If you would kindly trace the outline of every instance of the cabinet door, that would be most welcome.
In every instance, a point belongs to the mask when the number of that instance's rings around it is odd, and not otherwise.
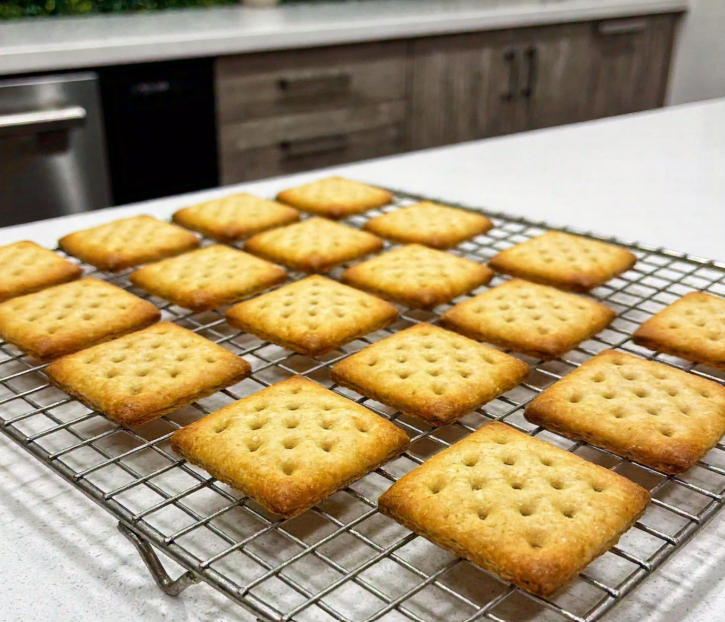
[[[590,118],[588,95],[588,85],[592,62],[591,25],[586,23],[576,23],[546,27],[523,29],[514,32],[516,47],[522,58],[520,84],[517,95],[526,120],[526,129],[535,129],[582,121]]]
[[[506,134],[522,129],[521,120],[516,113],[515,96],[520,70],[520,57],[513,52],[511,30],[427,38],[414,41],[411,90],[410,146],[413,150]]]
[[[590,119],[645,110],[663,106],[677,14],[652,16],[600,21],[592,25],[592,49],[594,53],[590,81]]]

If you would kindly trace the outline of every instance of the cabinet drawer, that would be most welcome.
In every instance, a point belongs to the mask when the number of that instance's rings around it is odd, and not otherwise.
[[[224,126],[219,129],[219,141],[222,160],[235,152],[289,142],[309,140],[332,135],[337,135],[367,130],[391,125],[403,121],[405,112],[405,103],[401,101],[395,102],[334,110],[310,112],[256,120]]]
[[[357,106],[386,101],[401,100],[405,97],[406,77],[406,42],[391,42],[294,51],[243,55],[219,58],[216,64],[217,113],[219,125],[310,110]]]
[[[286,141],[281,141],[275,144],[244,150],[239,150],[222,159],[221,168],[221,184],[229,184],[279,175],[283,175],[399,153],[404,149],[405,133],[403,124],[398,123],[374,129],[342,134],[328,134],[312,138]]]

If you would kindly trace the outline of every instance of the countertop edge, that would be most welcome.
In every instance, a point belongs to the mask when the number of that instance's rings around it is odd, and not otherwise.
[[[101,35],[70,43],[0,47],[0,75],[12,75],[45,71],[107,66],[115,64],[218,56],[289,49],[318,47],[441,35],[528,27],[604,19],[687,12],[689,5],[687,0],[642,0],[626,6],[619,3],[566,6],[563,2],[548,6],[526,5],[506,10],[485,10],[452,12],[445,16],[410,16],[404,20],[393,16],[353,23],[302,27],[287,26],[274,30],[245,34],[242,25],[222,33],[215,32],[193,33],[173,32],[142,36],[104,39]],[[67,21],[96,18],[59,18]],[[53,23],[48,19],[48,26],[63,25],[60,21]]]

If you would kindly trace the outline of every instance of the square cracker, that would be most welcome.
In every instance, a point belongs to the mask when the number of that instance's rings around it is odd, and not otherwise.
[[[332,379],[340,384],[368,397],[393,407],[406,414],[436,426],[451,423],[516,386],[526,377],[529,369],[525,363],[511,356],[446,330],[424,323],[402,331],[365,348],[333,366]]]
[[[238,304],[227,310],[226,318],[231,325],[266,340],[302,354],[314,356],[325,353],[366,334],[384,327],[394,320],[398,314],[397,309],[389,303],[321,276],[311,276],[266,294]]]
[[[130,275],[129,280],[135,285],[153,294],[182,307],[198,311],[213,309],[236,301],[246,296],[266,289],[285,281],[288,275],[284,269],[252,255],[221,245],[214,245],[143,267]]]
[[[384,238],[401,243],[416,243],[440,249],[451,248],[466,240],[490,230],[494,225],[486,216],[468,211],[425,201],[373,218],[366,223],[364,228]]]
[[[271,512],[289,518],[302,512],[404,451],[409,442],[407,435],[393,424],[367,409],[304,378],[297,376],[276,384],[228,406],[176,432],[170,439],[173,449],[188,461],[203,468],[216,478],[249,496]]]
[[[0,247],[0,302],[18,296],[29,294],[43,289],[50,286],[68,282],[79,278],[83,270],[77,265],[61,257],[52,251],[29,241],[21,241]]]
[[[537,595],[549,596],[565,585],[587,565],[617,543],[620,537],[643,514],[650,499],[648,491],[624,477],[538,439],[533,438],[502,423],[492,422],[428,460],[402,478],[379,498],[379,510],[436,544],[470,561],[501,578]]]
[[[556,231],[550,231],[500,252],[490,260],[489,266],[498,272],[512,275],[531,281],[555,286],[567,290],[585,292],[598,286],[628,270],[636,263],[636,256],[625,249],[616,246],[585,238]]]
[[[177,226],[146,215],[141,215],[115,221],[66,235],[58,241],[61,249],[102,270],[114,272],[138,265],[173,256],[195,248],[199,245],[199,238],[191,233]]]
[[[601,303],[545,286],[514,279],[457,305],[445,313],[440,320],[441,325],[476,339],[542,359],[552,359],[562,355],[604,329],[616,316],[615,312]]]
[[[321,218],[313,218],[302,222],[255,235],[245,243],[244,250],[288,267],[306,272],[325,272],[338,265],[380,250],[383,246],[383,241],[372,234]]]
[[[593,358],[546,390],[530,403],[525,413],[526,420],[576,440],[583,440],[667,474],[679,473],[690,468],[718,442],[725,432],[725,388],[713,382],[658,363],[644,360],[622,352],[606,351]]]
[[[62,358],[48,366],[45,371],[53,383],[91,408],[126,427],[140,425],[242,380],[252,371],[249,363],[218,345],[188,330],[166,321],[149,328]]]
[[[633,336],[634,342],[647,348],[681,357],[691,361],[725,369],[725,300],[707,293],[691,292],[655,315],[640,326]]]
[[[43,360],[50,360],[121,336],[147,327],[159,320],[162,314],[154,305],[112,284],[93,278],[92,277],[56,286],[25,296],[13,299],[0,304],[0,337],[33,357]]]
[[[468,259],[419,245],[408,245],[394,250],[347,269],[341,276],[342,281],[385,298],[414,308],[429,309],[436,307],[489,282],[493,276],[493,272],[487,267]]]
[[[181,209],[173,214],[173,221],[187,228],[199,232],[208,237],[223,242],[232,242],[272,228],[288,224],[299,220],[300,214],[293,208],[246,193],[239,193]]]
[[[339,177],[330,177],[280,192],[277,196],[277,200],[295,207],[303,211],[337,220],[362,212],[389,204],[394,199],[388,191],[359,182]]]

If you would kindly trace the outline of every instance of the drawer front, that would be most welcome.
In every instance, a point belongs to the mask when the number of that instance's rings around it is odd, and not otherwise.
[[[216,65],[217,114],[219,126],[256,119],[306,111],[362,105],[403,99],[406,93],[406,42],[391,42],[382,44],[358,45],[297,51],[242,55],[219,58]]]
[[[403,101],[335,110],[310,112],[245,122],[221,127],[219,141],[222,160],[239,151],[291,142],[302,141],[323,137],[367,130],[391,125],[403,121],[405,113],[405,104]]]
[[[317,137],[293,140],[236,152],[223,159],[221,171],[222,184],[230,184],[279,175],[288,174],[398,153],[404,150],[405,133],[403,124],[399,123],[370,130],[355,132],[322,135]]]

